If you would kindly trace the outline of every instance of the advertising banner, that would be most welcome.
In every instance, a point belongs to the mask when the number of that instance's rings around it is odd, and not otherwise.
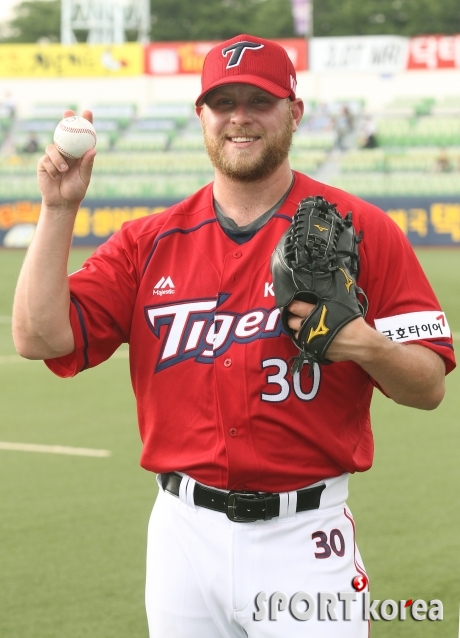
[[[106,76],[111,77],[118,77],[142,75],[144,70],[144,60],[143,45],[136,43],[128,43],[121,45],[93,45],[81,44],[65,46],[58,44],[8,44],[0,46],[0,77],[7,78],[17,78],[96,77]]]
[[[200,74],[207,53],[217,44],[214,40],[206,42],[173,42],[153,43],[145,46],[145,72],[150,75]],[[285,48],[297,72],[307,70],[308,66],[307,57],[307,44],[305,39],[299,38],[274,40]]]
[[[96,200],[84,200],[77,215],[73,235],[73,246],[95,246],[104,242],[126,222],[150,215],[157,214],[178,201],[169,199],[142,200],[134,199],[127,200],[100,199]],[[40,212],[40,202],[32,200],[0,201],[0,247],[24,247],[28,245],[33,234]]]
[[[156,42],[145,45],[138,43],[128,43],[117,45],[102,45],[78,44],[74,45],[48,44],[0,44],[0,78],[112,77],[138,76],[143,74],[158,75],[200,74],[206,54],[216,45],[216,41]],[[297,71],[311,70],[316,73],[375,73],[388,75],[414,70],[460,69],[460,34],[454,35],[430,35],[408,38],[397,36],[353,36],[322,38],[295,38],[274,40],[285,48]],[[296,0],[295,8],[299,16],[308,16],[308,1]]]
[[[455,246],[460,247],[460,197],[401,197],[370,197],[366,199],[386,212],[400,228],[413,246]]]
[[[429,35],[410,38],[409,45],[408,70],[430,70],[460,68],[460,35]]]
[[[384,74],[392,74],[406,71],[408,48],[408,39],[402,36],[381,36],[354,36],[323,38],[311,38],[310,43],[309,58],[310,70],[316,73],[347,73],[370,72]]]
[[[460,246],[460,197],[369,197],[368,201],[383,209],[396,223],[414,246]],[[157,214],[178,201],[177,199],[158,199],[148,200],[143,199],[121,200],[84,200],[76,219],[73,241],[73,246],[95,246],[101,244],[120,228],[124,222],[150,215]],[[36,201],[24,200],[20,201],[0,201],[0,247],[24,247],[28,245],[38,219],[40,204]]]

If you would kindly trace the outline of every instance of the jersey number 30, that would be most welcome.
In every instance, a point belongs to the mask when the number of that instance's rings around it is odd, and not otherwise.
[[[276,370],[274,374],[267,374],[267,384],[275,386],[272,393],[261,393],[261,400],[269,402],[280,402],[285,401],[293,390],[297,398],[303,401],[310,401],[314,399],[318,392],[321,376],[320,366],[316,363],[313,364],[313,372],[311,376],[307,376],[308,365],[304,367],[301,372],[305,371],[303,375],[311,386],[307,392],[301,386],[301,373],[297,372],[292,377],[292,389],[287,377],[289,369],[287,362],[282,359],[274,358],[261,361],[262,369],[273,368]]]

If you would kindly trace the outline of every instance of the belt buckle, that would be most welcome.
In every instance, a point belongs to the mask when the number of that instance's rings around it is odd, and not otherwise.
[[[265,497],[256,492],[240,492],[230,491],[228,495],[227,510],[226,514],[229,519],[234,522],[238,522],[245,523],[254,522],[258,520],[257,518],[249,518],[236,516],[234,512],[236,507],[235,500],[238,495],[244,496],[246,498],[250,498],[254,499],[259,498],[265,498]]]

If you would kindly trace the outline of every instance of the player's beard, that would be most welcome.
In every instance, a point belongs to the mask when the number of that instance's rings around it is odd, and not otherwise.
[[[293,133],[292,128],[292,114],[289,108],[284,119],[275,135],[269,136],[262,132],[256,132],[244,127],[235,127],[216,138],[210,135],[203,118],[202,124],[206,149],[213,166],[222,174],[233,181],[250,182],[258,181],[270,176],[284,161],[287,157],[291,146]],[[255,137],[260,137],[264,146],[262,152],[255,156],[251,156],[251,151],[247,149],[238,149],[230,156],[225,153],[224,146],[228,137]]]

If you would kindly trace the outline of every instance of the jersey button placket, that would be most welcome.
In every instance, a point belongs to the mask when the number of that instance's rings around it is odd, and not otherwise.
[[[247,444],[245,432],[247,405],[243,393],[239,391],[246,366],[245,346],[238,342],[234,335],[234,331],[239,320],[240,307],[246,307],[248,293],[246,286],[237,287],[234,283],[247,274],[242,272],[245,265],[245,250],[235,245],[232,250],[226,253],[219,285],[220,290],[230,294],[226,302],[218,312],[227,313],[235,318],[226,341],[223,356],[216,357],[215,362],[216,387],[218,395],[219,408],[222,429],[221,434],[227,457],[228,477],[231,484],[240,483],[246,467]]]

